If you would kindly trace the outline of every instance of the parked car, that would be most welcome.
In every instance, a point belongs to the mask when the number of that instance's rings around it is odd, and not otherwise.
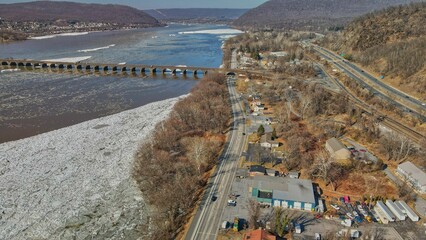
[[[222,226],[221,224],[222,229],[227,229],[229,224],[228,225],[228,221],[226,221],[222,222]]]
[[[353,219],[354,218],[352,214],[348,212],[348,213],[345,214],[351,219]]]
[[[332,204],[331,203],[331,207],[332,207],[337,210],[340,210],[340,207],[336,205]]]
[[[295,233],[299,233],[298,234],[302,233],[302,228],[300,224],[296,224],[295,227]]]
[[[211,198],[211,202],[212,200],[213,202],[217,200],[217,196],[213,195]]]
[[[370,224],[372,221],[371,217],[367,215],[365,218]]]
[[[319,233],[315,233],[315,240],[321,240],[321,235]]]
[[[352,212],[355,217],[359,217],[359,214],[355,211]]]
[[[236,206],[236,201],[231,199],[230,198],[227,202],[227,205],[230,206]]]

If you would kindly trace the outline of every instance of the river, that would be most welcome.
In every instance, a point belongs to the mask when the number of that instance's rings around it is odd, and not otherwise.
[[[158,101],[175,97],[188,93],[197,82],[193,77],[183,78],[174,78],[170,76],[149,76],[145,78],[136,78],[124,77],[120,74],[108,76],[85,75],[68,73],[51,73],[44,71],[23,71],[17,72],[0,74],[0,143],[24,138],[100,117],[109,115]],[[217,67],[221,66],[222,56],[221,46],[224,39],[239,32],[225,26],[211,25],[188,25],[172,24],[167,27],[120,31],[98,32],[83,35],[65,36],[36,40],[30,40],[5,44],[0,44],[0,58],[31,59],[43,60],[48,59],[71,58],[87,58],[86,62],[120,63],[158,65],[179,65]]]

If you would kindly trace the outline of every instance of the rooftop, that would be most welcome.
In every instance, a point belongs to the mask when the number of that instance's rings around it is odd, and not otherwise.
[[[265,173],[266,171],[265,167],[264,167],[260,165],[252,165],[251,167],[250,165],[249,172],[256,172]]]
[[[315,199],[314,195],[312,182],[310,180],[302,179],[297,179],[277,177],[265,176],[256,176],[247,180],[252,182],[250,185],[257,188],[261,190],[273,190],[273,198],[280,199],[305,202],[315,203]]]
[[[420,169],[415,165],[412,163],[408,161],[398,165],[398,169],[399,168],[405,172],[405,173],[418,181],[418,182],[421,186],[426,185],[426,173]]]
[[[254,230],[245,234],[243,240],[275,240],[276,238],[276,237],[270,234],[266,231],[260,228],[256,230]]]
[[[334,152],[338,151],[342,149],[346,149],[346,146],[341,142],[337,139],[333,137],[333,138],[330,139],[325,142],[331,147],[331,148]]]

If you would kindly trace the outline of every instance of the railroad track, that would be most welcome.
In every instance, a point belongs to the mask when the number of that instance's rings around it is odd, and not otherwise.
[[[425,140],[426,138],[424,135],[405,125],[383,114],[376,110],[373,112],[370,106],[349,91],[340,81],[333,77],[328,74],[328,73],[321,65],[317,64],[317,65],[335,84],[341,90],[348,96],[350,101],[358,107],[363,110],[367,113],[373,116],[377,116],[378,119],[380,119],[382,125],[388,128],[393,131],[397,132],[405,136],[415,142],[418,143]]]

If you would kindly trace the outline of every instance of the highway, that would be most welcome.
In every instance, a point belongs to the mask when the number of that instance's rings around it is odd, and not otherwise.
[[[424,102],[420,101],[413,97],[393,87],[382,82],[354,64],[350,62],[345,60],[340,56],[324,48],[321,48],[321,50],[332,56],[336,59],[342,61],[341,63],[352,69],[352,71],[356,72],[356,73],[372,82],[374,84],[386,91],[399,97],[406,102],[411,104],[415,107],[419,108],[420,109],[426,110],[426,105]]]
[[[411,97],[407,98],[405,94],[387,85],[368,74],[367,75],[374,79],[378,82],[380,82],[380,86],[373,86],[364,80],[364,76],[365,72],[354,65],[327,50],[312,44],[313,48],[317,53],[317,54],[330,62],[336,66],[340,70],[348,76],[356,81],[367,89],[374,93],[379,97],[392,104],[403,111],[413,115],[421,120],[421,121],[426,122],[426,106],[422,106],[423,103]],[[392,89],[395,91],[388,91],[382,89]],[[386,88],[381,88],[382,85],[386,86]],[[356,69],[352,68],[353,65]]]
[[[372,109],[369,105],[350,92],[339,80],[330,75],[322,65],[316,64],[326,75],[345,95],[349,97],[348,100],[358,107],[371,115],[375,115],[377,116],[384,115],[375,109]],[[389,117],[386,117],[381,120],[381,124],[386,127],[407,137],[413,141],[417,143],[424,141],[425,137],[423,134],[416,131],[411,128],[406,126],[395,120]]]
[[[237,93],[235,87],[235,79],[231,78],[228,78],[228,88],[230,95],[230,102],[232,106],[233,118],[233,124],[230,132],[228,136],[229,141],[226,144],[219,163],[215,172],[211,177],[198,209],[186,234],[185,239],[190,240],[211,240],[216,239],[221,223],[221,217],[223,212],[226,208],[232,182],[235,178],[235,174],[238,166],[238,162],[244,147],[246,140],[246,136],[242,134],[245,130],[245,117],[242,108],[240,98]],[[214,196],[216,199],[212,200]]]

